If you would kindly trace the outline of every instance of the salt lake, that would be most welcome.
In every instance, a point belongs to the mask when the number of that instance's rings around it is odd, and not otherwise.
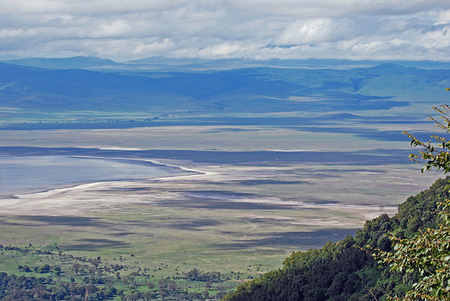
[[[48,156],[0,156],[0,196],[48,190],[53,188],[91,182],[142,179],[154,179],[162,177],[172,176],[187,173],[178,168],[155,164],[149,161],[129,159],[119,159],[50,155]]]

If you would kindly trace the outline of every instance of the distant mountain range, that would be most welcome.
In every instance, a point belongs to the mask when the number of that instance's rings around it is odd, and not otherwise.
[[[29,59],[9,61],[9,63],[0,63],[0,107],[17,110],[32,109],[44,112],[89,110],[111,112],[136,112],[141,111],[169,113],[258,113],[307,111],[325,113],[353,113],[363,110],[379,110],[408,105],[410,101],[424,99],[433,100],[445,97],[445,88],[450,87],[450,69],[423,69],[390,63],[369,67],[343,68],[343,63],[350,64],[350,61],[342,61],[339,67],[314,69],[301,67],[284,68],[280,67],[261,67],[212,70],[213,65],[220,65],[223,61],[208,62],[208,67],[199,68],[207,62],[191,61],[189,66],[193,70],[180,72],[156,70],[158,58],[133,63],[119,64],[109,60],[87,57],[76,57],[64,59]],[[186,66],[190,62],[173,60],[172,66],[177,62]],[[330,65],[334,61],[321,61],[322,65]],[[169,61],[160,63],[169,67]]]
[[[36,67],[48,69],[85,69],[98,68],[108,66],[114,66],[119,64],[111,60],[94,57],[76,56],[78,57],[60,58],[30,58],[22,59],[4,60],[5,63],[32,67]]]
[[[450,62],[426,61],[379,61],[363,60],[357,61],[337,59],[315,59],[293,60],[283,60],[275,59],[262,61],[258,60],[234,59],[222,59],[216,60],[210,59],[153,57],[129,61],[119,62],[108,59],[99,58],[90,56],[75,56],[77,57],[59,58],[22,58],[6,59],[0,60],[5,63],[49,69],[63,69],[116,70],[136,70],[177,71],[224,70],[243,68],[268,67],[277,68],[302,68],[321,69],[325,68],[338,69],[346,69],[360,67],[371,67],[387,63],[392,63],[407,67],[412,67],[428,69],[450,69]]]

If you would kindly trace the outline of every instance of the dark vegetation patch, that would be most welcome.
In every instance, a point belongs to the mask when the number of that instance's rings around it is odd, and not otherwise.
[[[217,226],[221,225],[221,222],[215,220],[209,219],[198,219],[182,218],[178,218],[175,220],[173,219],[157,221],[128,220],[117,226],[116,229],[125,228],[129,226],[134,227],[138,227],[148,229],[166,229],[168,228],[173,229],[184,230],[199,231],[202,227]],[[120,231],[109,235],[118,236],[123,236],[137,234],[133,232],[125,232],[118,230]],[[150,237],[154,235],[146,231],[146,234],[139,233],[139,235],[144,235]]]
[[[348,127],[331,126],[319,127],[304,127],[301,126],[297,127],[290,127],[291,129],[317,133],[331,133],[348,134],[357,136],[366,139],[370,139],[380,141],[405,141],[405,137],[401,131],[395,130],[390,131],[384,130],[368,129],[364,128]],[[414,134],[419,140],[423,140],[427,141],[433,134],[430,132],[418,132]]]
[[[60,226],[72,226],[81,227],[79,226],[88,227],[96,227],[103,228],[112,226],[112,224],[103,221],[98,218],[87,217],[75,216],[21,216],[20,219],[40,222],[45,223],[49,225]]]
[[[171,223],[165,226],[167,227],[180,230],[200,231],[202,227],[209,227],[218,226],[222,224],[222,223],[215,220],[209,219],[191,219],[193,220],[189,220],[181,222],[175,223]]]
[[[255,203],[247,202],[215,200],[207,199],[190,199],[188,200],[179,200],[173,201],[169,204],[164,204],[163,206],[171,207],[194,208],[208,209],[239,210],[295,210],[299,208],[291,205],[268,204],[266,203]]]
[[[336,173],[355,172],[364,172],[379,173],[384,174],[388,172],[389,171],[384,170],[370,169],[363,168],[361,169],[321,169],[320,172],[331,173]],[[310,172],[315,172],[315,170],[314,169],[310,169]]]
[[[204,133],[216,133],[233,132],[257,132],[261,131],[261,129],[257,129],[239,128],[219,128],[221,129],[216,129],[212,130],[204,131]]]
[[[108,188],[108,190],[103,190],[106,191],[116,191],[133,192],[147,192],[151,190],[151,188],[145,187],[110,187],[112,188]],[[99,191],[98,189],[97,191]]]
[[[307,168],[301,168],[293,169],[284,171],[285,174],[290,174],[297,175],[301,177],[314,178],[319,179],[334,178],[338,178],[342,177],[342,174],[347,173],[357,173],[359,172],[384,174],[388,172],[384,170],[368,169],[342,169],[338,168],[334,169],[321,169],[319,170]]]
[[[309,182],[305,181],[286,181],[280,180],[264,179],[262,180],[247,180],[235,181],[224,183],[225,184],[236,184],[246,186],[271,185],[287,185],[306,184],[310,184]]]
[[[108,234],[111,236],[120,237],[124,237],[130,235],[134,235],[137,233],[133,232],[117,232],[113,233]],[[146,234],[147,238],[149,235],[147,232]]]
[[[242,240],[238,240],[234,243],[216,245],[217,249],[233,250],[247,248],[274,247],[287,246],[294,248],[316,248],[322,246],[329,241],[338,241],[343,239],[349,235],[354,235],[358,229],[335,229],[331,228],[329,229],[325,229],[309,231],[300,231],[279,233],[277,232],[261,234],[262,233],[254,234],[247,234],[246,237],[258,236],[258,238]]]
[[[379,141],[404,141],[405,138],[401,131],[385,131],[369,129],[360,128],[340,127],[333,126],[331,127],[301,127],[291,128],[294,129],[310,132],[317,133],[329,133],[348,134],[357,136],[366,139],[371,139]]]
[[[15,217],[15,221],[13,222],[4,220],[0,220],[0,225],[5,226],[28,226],[26,227],[33,226],[37,226],[40,224],[38,223],[30,223],[28,222],[22,223],[18,220],[22,217]]]
[[[310,204],[321,205],[330,205],[339,204],[339,202],[338,201],[322,200],[316,200],[316,199]],[[308,204],[310,203],[309,201]]]
[[[336,178],[342,177],[339,170],[332,170],[328,172],[323,170],[321,170],[315,171],[302,168],[298,168],[300,169],[294,169],[285,171],[286,174],[290,174],[302,176],[315,179],[319,179]]]
[[[130,244],[122,241],[106,239],[81,239],[74,241],[77,243],[71,244],[61,244],[62,249],[81,251],[97,251],[100,249],[108,249],[121,248],[129,246]]]
[[[223,190],[194,190],[192,191],[182,191],[182,194],[188,197],[197,198],[214,199],[225,200],[241,198],[250,197],[256,197],[256,195],[248,193],[239,193],[231,192]]]
[[[177,200],[172,200],[159,203],[158,206],[165,207],[197,208],[208,209],[240,210],[291,210],[298,209],[297,206],[278,204],[253,202],[258,200],[257,196],[250,194],[239,194],[222,191],[194,191],[183,193],[185,198]]]

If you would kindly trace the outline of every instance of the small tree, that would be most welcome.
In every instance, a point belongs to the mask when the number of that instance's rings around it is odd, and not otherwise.
[[[389,236],[394,246],[393,252],[379,251],[373,256],[382,264],[389,264],[392,271],[412,273],[417,272],[420,276],[419,280],[413,284],[413,290],[406,293],[405,297],[389,297],[388,300],[420,301],[450,301],[450,201],[446,200],[438,205],[438,216],[441,223],[439,228],[435,229],[430,228],[420,232],[410,239],[401,239],[393,235]],[[411,139],[412,146],[424,148],[417,154],[410,154],[412,161],[425,163],[422,171],[428,171],[435,168],[446,173],[450,172],[450,142],[444,137],[432,136],[435,142],[422,142],[409,133],[405,132]],[[450,133],[450,106],[444,104],[439,108],[433,107],[440,115],[438,119],[431,117],[429,118],[435,122],[437,127],[446,132]]]
[[[411,138],[411,145],[415,147],[420,147],[424,148],[416,154],[409,155],[410,159],[416,162],[425,163],[421,171],[428,171],[435,168],[439,171],[443,171],[445,174],[450,172],[450,142],[446,138],[434,135],[430,137],[438,144],[433,144],[431,140],[427,142],[423,142],[407,132],[403,133]],[[437,119],[430,116],[430,119],[435,122],[437,128],[439,128],[447,133],[450,133],[450,106],[444,104],[439,107],[434,107],[432,108],[441,115]]]

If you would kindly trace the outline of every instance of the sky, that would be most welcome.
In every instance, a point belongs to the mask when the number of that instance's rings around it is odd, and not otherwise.
[[[266,60],[271,59],[300,59],[315,58],[391,60],[427,60],[450,61],[450,0],[221,0],[200,0],[196,1],[176,0],[0,0],[0,57],[50,57],[93,56],[123,61],[159,56],[178,58],[226,59],[233,58]]]

